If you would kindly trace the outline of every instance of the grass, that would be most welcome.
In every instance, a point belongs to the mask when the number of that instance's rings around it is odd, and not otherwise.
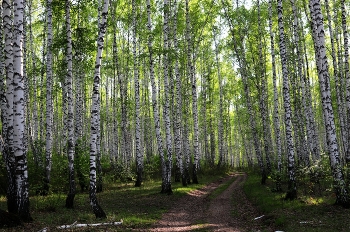
[[[64,225],[70,225],[76,221],[79,223],[87,223],[112,222],[123,220],[123,225],[119,226],[99,227],[88,228],[88,231],[105,231],[107,227],[109,231],[126,231],[142,229],[147,229],[160,218],[162,214],[171,208],[179,198],[183,196],[192,190],[200,188],[209,183],[225,175],[225,174],[206,175],[200,174],[198,177],[201,183],[184,187],[179,183],[172,183],[173,195],[168,195],[160,194],[161,181],[145,181],[141,187],[135,187],[133,182],[126,183],[116,182],[105,183],[103,192],[98,194],[98,201],[108,216],[106,220],[96,219],[90,207],[88,193],[78,193],[75,198],[75,202],[74,209],[66,209],[64,206],[66,197],[66,193],[53,194],[46,197],[38,196],[30,196],[31,212],[34,222],[26,224],[22,227],[10,229],[0,229],[0,231],[38,231],[46,227],[50,227],[50,231],[55,231],[57,226]],[[6,209],[6,200],[4,196],[0,200],[0,209]],[[74,229],[74,231],[81,231],[86,229],[82,228],[80,229]]]
[[[260,177],[251,173],[244,185],[244,190],[251,202],[255,204],[265,217],[261,219],[267,224],[274,225],[275,229],[289,232],[300,231],[315,231],[319,232],[338,231],[350,231],[350,223],[349,219],[350,215],[350,210],[334,205],[335,200],[335,196],[333,192],[321,186],[313,186],[308,180],[304,179],[298,186],[298,199],[291,201],[284,201],[285,193],[278,193],[271,191],[275,187],[272,180],[268,178],[267,185],[260,185]],[[284,182],[283,189],[287,190],[287,185]],[[330,183],[323,185],[326,186],[330,186]],[[316,192],[316,187],[319,188]]]

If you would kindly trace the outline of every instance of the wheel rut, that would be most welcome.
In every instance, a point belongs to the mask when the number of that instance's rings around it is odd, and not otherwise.
[[[235,173],[207,185],[201,189],[192,191],[187,195],[179,200],[177,204],[166,213],[162,217],[149,231],[189,231],[193,230],[206,231],[223,231],[227,232],[236,231],[258,231],[263,229],[269,231],[273,231],[263,224],[261,220],[255,220],[253,219],[261,215],[259,213],[248,200],[244,194],[242,186],[247,177],[246,173]],[[209,198],[210,194],[222,184],[228,182],[234,178],[236,179],[220,194],[213,199]]]

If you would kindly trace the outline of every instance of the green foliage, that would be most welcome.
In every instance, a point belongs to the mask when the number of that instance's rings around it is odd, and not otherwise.
[[[90,166],[89,153],[89,148],[84,146],[84,144],[86,144],[83,140],[79,139],[76,141],[75,152],[75,166],[76,174],[80,188],[81,192],[88,190],[89,182],[89,170]]]
[[[317,173],[313,171],[308,171],[306,176],[309,177],[298,181],[298,199],[294,201],[284,201],[285,193],[279,193],[271,191],[275,185],[272,180],[268,178],[266,185],[260,185],[260,176],[253,173],[250,173],[246,182],[244,185],[244,190],[249,200],[260,209],[265,216],[267,222],[273,222],[277,230],[290,231],[345,231],[349,224],[347,219],[350,213],[350,210],[334,205],[335,200],[335,196],[331,189],[326,189],[322,187],[322,191],[316,191],[310,192],[310,173]],[[332,183],[332,179],[326,176],[319,178],[322,186],[328,186]],[[282,180],[283,189],[287,189],[287,181]]]

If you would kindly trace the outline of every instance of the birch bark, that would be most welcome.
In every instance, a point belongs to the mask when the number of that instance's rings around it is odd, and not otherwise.
[[[190,29],[189,6],[189,0],[186,0],[186,35],[185,35],[187,42],[187,57],[188,73],[192,88],[192,103],[193,125],[193,138],[194,156],[194,160],[192,172],[193,174],[193,180],[192,178],[193,183],[198,184],[198,179],[197,174],[199,166],[199,140],[198,117],[197,94],[197,86],[196,81],[195,66],[192,52],[193,42],[190,33]]]
[[[150,68],[150,77],[152,89],[152,101],[153,115],[155,127],[157,144],[161,162],[162,176],[162,188],[161,192],[163,193],[172,194],[171,183],[168,178],[167,173],[167,168],[165,158],[164,156],[166,152],[163,147],[163,142],[161,132],[160,123],[159,110],[157,100],[157,90],[155,80],[154,71],[153,48],[152,24],[151,23],[151,9],[150,0],[147,0],[147,9],[148,21],[147,25],[149,34],[148,37],[148,44]]]
[[[98,151],[100,140],[100,83],[101,75],[100,71],[102,59],[102,52],[104,44],[104,37],[106,32],[107,22],[107,18],[109,2],[108,0],[104,0],[101,14],[101,18],[99,21],[98,29],[99,29],[97,41],[97,51],[95,64],[95,68],[93,88],[92,96],[91,117],[91,127],[90,150],[90,190],[89,192],[90,204],[96,217],[99,218],[106,218],[106,214],[98,203],[96,195],[96,170],[97,172],[96,163],[96,157],[98,156],[99,150]]]
[[[66,81],[67,87],[67,95],[65,101],[67,101],[68,111],[67,120],[68,132],[67,149],[68,159],[69,181],[69,191],[68,195],[66,199],[66,208],[73,208],[76,188],[75,186],[74,155],[75,155],[74,148],[75,141],[74,140],[74,126],[73,119],[74,121],[73,106],[73,93],[72,86],[73,88],[72,65],[73,60],[72,55],[72,40],[71,36],[70,13],[70,0],[66,0],[66,25],[67,47],[67,53],[66,57],[67,67]]]
[[[23,64],[24,52],[23,48],[24,38],[24,4],[23,0],[14,0],[14,7],[13,42],[13,85],[14,89],[13,100],[13,148],[15,160],[15,175],[17,208],[16,212],[23,221],[32,221],[29,206],[29,186],[28,177],[27,154],[25,143],[25,135],[26,131],[25,126],[25,108],[26,104],[25,99],[25,82],[23,74]]]
[[[323,21],[323,15],[321,9],[320,0],[310,0],[309,3],[310,10],[313,26],[314,39],[318,76],[321,94],[322,105],[326,129],[326,135],[330,161],[333,177],[336,196],[336,204],[347,206],[349,205],[349,198],[340,161],[337,138],[336,134],[334,118],[333,107],[331,103],[330,83],[328,65],[326,53],[324,28]]]
[[[136,158],[136,178],[135,187],[140,187],[142,182],[143,164],[143,152],[141,142],[141,131],[140,110],[140,98],[139,87],[140,89],[139,82],[139,60],[137,56],[137,43],[136,39],[137,39],[136,35],[137,31],[137,21],[136,17],[137,17],[136,5],[136,1],[132,0],[132,7],[133,29],[133,51],[134,67],[134,71],[135,105],[135,136]]]
[[[294,155],[294,151],[293,136],[291,119],[292,113],[290,101],[289,87],[289,83],[288,60],[285,41],[284,29],[283,14],[282,0],[277,1],[278,20],[278,24],[280,39],[279,43],[281,58],[282,65],[283,85],[283,95],[285,114],[285,123],[286,143],[287,147],[288,169],[288,190],[286,198],[291,200],[296,199],[297,195],[296,183],[295,178]]]
[[[44,194],[48,194],[49,191],[50,177],[52,165],[52,130],[53,118],[52,95],[52,41],[53,37],[52,26],[52,0],[47,0],[46,4],[47,20],[47,42],[46,65],[46,146],[46,150],[45,157],[46,155],[45,164],[45,174],[46,172],[44,183]]]
[[[4,62],[5,66],[6,88],[4,101],[2,104],[6,104],[6,108],[4,112],[3,121],[2,120],[3,126],[2,131],[4,140],[3,157],[7,172],[7,179],[8,183],[7,190],[7,205],[9,213],[17,213],[16,195],[15,174],[15,160],[13,148],[13,93],[14,95],[13,84],[14,69],[13,58],[13,46],[12,42],[13,38],[13,14],[12,1],[8,0],[3,0],[2,2],[3,14],[3,18],[2,18],[4,30],[5,47],[4,48]]]

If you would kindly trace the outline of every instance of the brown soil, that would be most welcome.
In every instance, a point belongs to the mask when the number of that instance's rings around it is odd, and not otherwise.
[[[264,216],[258,219],[254,219],[263,215],[258,211],[247,199],[243,191],[242,186],[247,177],[245,173],[236,173],[214,182],[199,190],[192,191],[186,196],[180,199],[177,204],[169,211],[162,216],[162,219],[157,222],[150,231],[189,231],[193,230],[202,231],[223,231],[227,232],[234,231],[275,231],[267,225]],[[232,179],[232,178],[236,178],[233,183],[219,195],[213,199],[208,196],[223,183]]]

